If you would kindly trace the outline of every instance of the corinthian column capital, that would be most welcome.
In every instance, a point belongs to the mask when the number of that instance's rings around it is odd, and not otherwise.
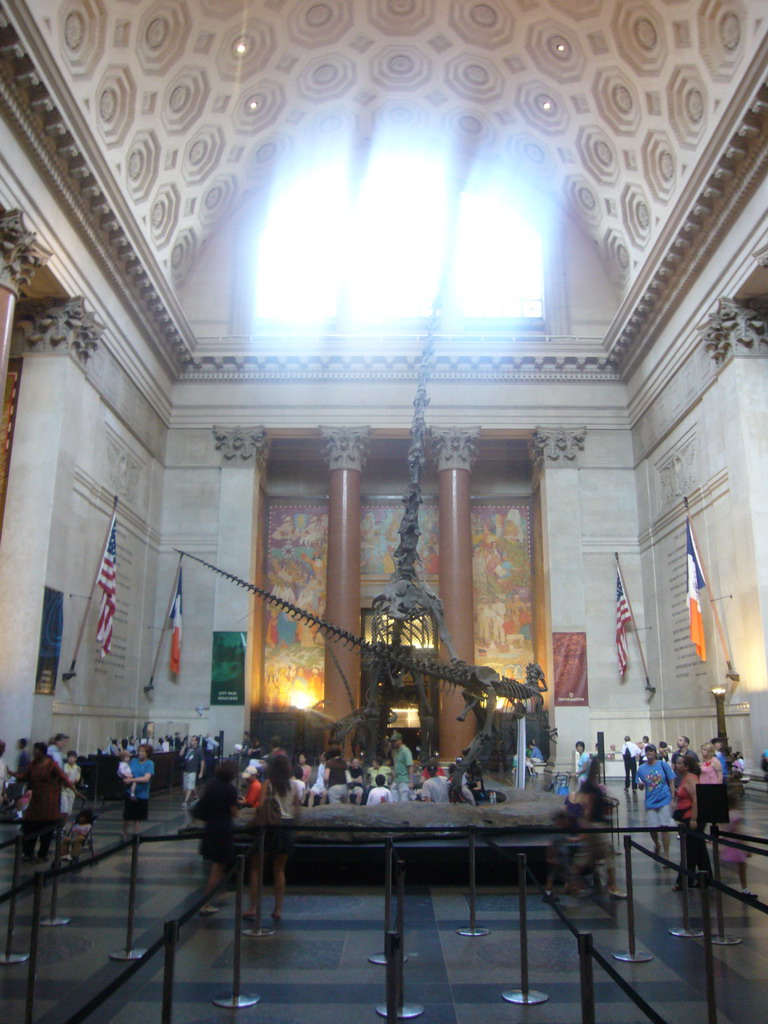
[[[720,365],[732,354],[764,354],[768,349],[768,307],[755,300],[737,300],[725,298],[719,301],[717,310],[709,315],[707,324],[701,331],[706,348],[716,365]]]
[[[538,469],[569,466],[574,464],[579,452],[584,450],[584,444],[587,431],[586,426],[579,428],[572,428],[561,426],[552,428],[536,427],[531,438],[530,448],[532,460]]]
[[[367,444],[370,431],[368,427],[348,427],[344,426],[336,428],[320,426],[320,432],[325,442],[325,452],[328,463],[330,469],[352,469],[361,471],[365,464],[368,448]]]
[[[21,287],[30,281],[34,269],[45,262],[36,244],[36,235],[26,229],[22,213],[18,210],[10,210],[0,215],[0,284],[17,296]]]
[[[438,471],[449,469],[463,469],[470,470],[477,454],[477,447],[476,443],[480,434],[480,428],[450,427],[432,427],[430,431],[433,449],[436,457]]]
[[[30,300],[17,303],[14,329],[14,350],[21,355],[33,352],[70,352],[84,364],[97,349],[105,327],[93,312],[86,311],[84,297],[77,296],[67,299]]]
[[[270,443],[265,426],[259,426],[250,428],[213,426],[213,433],[215,449],[221,453],[225,464],[236,465],[244,465],[252,461],[259,472],[264,469],[269,451]]]

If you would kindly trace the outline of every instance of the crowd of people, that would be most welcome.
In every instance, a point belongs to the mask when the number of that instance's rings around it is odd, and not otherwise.
[[[699,754],[691,750],[688,736],[679,736],[673,752],[663,739],[654,745],[646,735],[636,743],[627,734],[621,752],[625,770],[624,791],[643,792],[647,822],[655,854],[662,856],[663,869],[669,869],[671,829],[682,823],[687,871],[704,871],[711,875],[710,857],[702,830],[711,820],[700,806],[706,803],[698,791],[702,785],[727,784],[728,829],[735,832],[740,831],[744,762],[738,751],[728,757],[726,742],[719,736],[701,745]],[[619,802],[610,798],[605,785],[600,782],[600,760],[588,753],[584,741],[576,741],[574,754],[577,789],[566,796],[564,810],[558,820],[564,830],[548,847],[547,899],[554,899],[553,886],[558,877],[565,883],[567,892],[585,892],[587,879],[594,876],[599,863],[605,863],[608,879],[608,894],[616,899],[625,897],[616,884],[612,847],[605,842],[605,833],[597,843],[593,830],[608,823],[611,810]],[[742,850],[724,846],[720,856],[723,863],[737,872],[742,895],[754,897],[747,884],[747,854]],[[683,885],[682,865],[672,889],[679,892]]]

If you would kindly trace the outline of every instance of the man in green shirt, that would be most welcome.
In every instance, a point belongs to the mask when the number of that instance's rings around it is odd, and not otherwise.
[[[394,774],[393,797],[400,802],[414,799],[413,787],[414,783],[413,777],[414,767],[412,754],[409,748],[405,746],[400,733],[394,732],[390,738],[390,744],[393,752],[392,756],[393,760]]]

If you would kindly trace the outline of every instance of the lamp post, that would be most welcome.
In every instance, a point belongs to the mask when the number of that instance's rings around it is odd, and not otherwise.
[[[715,702],[716,708],[717,730],[718,737],[724,741],[724,745],[726,749],[728,745],[726,728],[725,713],[725,698],[727,691],[726,687],[718,686],[711,689]]]

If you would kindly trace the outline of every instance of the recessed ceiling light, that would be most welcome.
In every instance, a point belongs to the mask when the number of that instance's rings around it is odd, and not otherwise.
[[[245,37],[240,37],[235,43],[233,48],[236,55],[241,56],[245,55],[249,48],[248,41]]]
[[[248,106],[251,111],[254,111],[258,109],[259,105],[258,101],[252,98],[249,102]]]

